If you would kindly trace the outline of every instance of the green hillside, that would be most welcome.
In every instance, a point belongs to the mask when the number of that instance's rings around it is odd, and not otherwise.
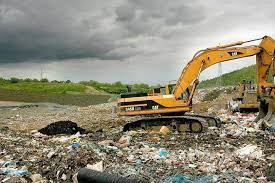
[[[242,81],[243,80],[252,81],[254,84],[256,81],[256,65],[251,65],[253,66],[246,67],[239,70],[234,71],[226,74],[224,74],[221,76],[221,82],[222,86],[232,86],[236,85]],[[215,78],[203,81],[199,84],[199,87],[202,88],[214,87],[218,85],[220,78],[220,77],[217,77]]]
[[[86,89],[86,86],[82,85],[83,84],[72,83],[68,81],[66,82],[50,82],[46,79],[40,80],[42,81],[27,79],[20,79],[16,78],[12,77],[14,78],[6,79],[0,78],[0,88],[9,90],[18,91],[34,92],[41,93],[58,93],[62,94],[67,93],[75,93],[84,94]]]

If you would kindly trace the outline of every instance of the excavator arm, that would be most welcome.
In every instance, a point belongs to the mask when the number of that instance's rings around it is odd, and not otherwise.
[[[260,94],[264,93],[267,87],[274,87],[274,84],[268,82],[268,74],[271,66],[273,70],[273,77],[275,74],[274,53],[275,45],[275,41],[271,37],[265,36],[262,40],[259,46],[233,47],[246,43],[258,40],[258,39],[242,42],[238,42],[231,44],[209,48],[197,52],[191,61],[187,65],[182,72],[181,76],[178,80],[174,91],[174,95],[176,99],[182,99],[182,94],[188,87],[192,85],[192,90],[193,92],[199,82],[196,82],[201,72],[211,66],[215,64],[236,59],[253,56],[256,55],[257,61],[256,63],[257,67],[257,79],[258,93]],[[190,95],[189,100],[192,99],[194,92]]]
[[[271,73],[273,77],[272,79],[274,80],[275,70],[274,53],[275,55],[275,41],[271,38],[266,36],[263,40],[259,46],[264,50],[261,53],[257,54],[256,60],[257,78],[257,87],[258,99],[260,102],[259,109],[259,113],[255,120],[253,121],[258,122],[260,123],[263,129],[271,129],[275,130],[275,98],[274,100],[275,94],[275,86],[274,81],[272,82],[268,81],[268,77],[270,76],[269,72],[271,71]]]
[[[201,72],[211,66],[218,63],[232,60],[251,56],[255,55],[261,52],[262,50],[263,49],[257,46],[252,46],[236,48],[237,47],[229,48],[225,47],[227,46],[219,46],[221,47],[210,48],[201,51],[196,54],[193,58],[187,65],[182,72],[181,76],[177,82],[176,87],[174,91],[174,95],[176,99],[181,99],[183,93],[189,86],[196,87],[197,83],[193,84],[195,80],[197,80]],[[233,46],[237,44],[232,44],[228,46]]]
[[[269,73],[271,70],[273,78],[275,74],[275,64],[274,60],[275,48],[275,42],[271,37],[265,36],[259,46],[263,50],[261,53],[257,54],[256,60],[257,78],[257,93],[260,94],[268,94],[266,90],[268,88],[270,88],[269,95],[274,95],[274,91],[273,91],[275,86],[274,83],[272,83],[268,82]]]

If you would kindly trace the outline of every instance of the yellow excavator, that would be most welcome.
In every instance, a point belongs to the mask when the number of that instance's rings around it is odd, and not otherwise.
[[[196,88],[199,83],[198,79],[201,72],[213,65],[218,63],[256,55],[257,87],[258,100],[261,101],[260,109],[260,113],[256,120],[257,121],[262,120],[263,123],[270,125],[275,118],[273,118],[273,109],[275,108],[275,104],[273,99],[275,84],[267,82],[270,69],[273,77],[275,74],[274,54],[275,46],[275,42],[271,37],[265,36],[265,37],[258,39],[237,42],[230,44],[208,48],[197,52],[183,70],[179,78],[175,84],[169,84],[164,87],[159,88],[150,93],[127,93],[121,94],[118,100],[118,115],[123,116],[141,116],[141,117],[128,123],[124,127],[124,131],[135,129],[150,129],[155,130],[161,128],[161,126],[166,126],[171,130],[180,132],[185,131],[196,132],[196,133],[204,131],[209,126],[219,126],[219,119],[214,117],[198,115],[193,115],[185,113],[192,110],[192,99]],[[240,46],[254,41],[258,41],[261,40],[259,45]]]

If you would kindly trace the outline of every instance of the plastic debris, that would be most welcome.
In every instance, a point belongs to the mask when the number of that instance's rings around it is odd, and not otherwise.
[[[130,145],[131,137],[132,136],[127,135],[123,135],[118,141],[118,146],[123,147],[129,146]]]
[[[41,175],[39,174],[34,174],[30,176],[30,178],[32,181],[33,182],[37,182],[42,180],[43,179]]]
[[[54,156],[56,152],[52,149],[47,155],[48,158],[50,158]]]
[[[202,110],[201,114],[207,114],[208,108],[214,116],[218,117],[223,121],[222,128],[211,128],[205,132],[200,134],[169,132],[166,136],[161,133],[142,130],[126,132],[122,132],[125,118],[114,116],[110,114],[112,103],[84,107],[70,106],[67,111],[45,113],[40,111],[39,107],[35,108],[13,111],[9,110],[10,115],[1,110],[0,121],[0,136],[1,140],[0,153],[0,172],[7,169],[14,170],[28,170],[28,176],[15,176],[0,174],[0,182],[5,179],[9,182],[28,182],[31,174],[38,174],[43,175],[43,181],[48,182],[71,182],[77,171],[82,167],[96,166],[98,170],[112,174],[118,174],[124,177],[144,178],[150,182],[163,182],[167,180],[176,181],[195,181],[207,182],[210,178],[212,182],[267,182],[270,176],[275,144],[274,132],[260,130],[253,121],[257,114],[249,114],[233,113],[224,109],[219,103],[228,101],[222,92],[218,97],[210,101],[198,101],[197,106],[194,105],[193,110]],[[61,121],[71,120],[92,133],[84,134],[41,135],[36,130],[48,125],[50,121]],[[211,95],[208,99],[216,97]],[[9,128],[2,127],[1,125],[8,126]]]
[[[165,148],[160,148],[158,154],[159,152],[159,157],[167,157],[169,154],[166,150]]]
[[[76,142],[74,143],[70,146],[70,147],[74,149],[81,147],[81,146],[80,142]]]
[[[241,157],[245,157],[254,158],[258,159],[262,157],[262,150],[260,149],[255,145],[248,144],[250,145],[245,145],[245,146],[237,150],[236,153],[238,155]]]
[[[267,170],[267,179],[270,181],[274,181],[275,183],[275,163],[274,163],[270,165]]]
[[[0,170],[0,173],[6,175],[16,175],[23,176],[28,174],[29,172],[29,171],[24,169],[20,170],[14,169],[3,169],[5,170]]]
[[[102,145],[109,146],[115,142],[112,140],[104,140],[97,143],[100,145]]]
[[[101,172],[105,171],[104,170],[103,165],[103,161],[101,161],[96,163],[92,165],[87,164],[89,165],[85,166],[89,169]]]
[[[191,175],[187,174],[188,175],[178,175],[170,177],[168,177],[165,181],[164,179],[163,183],[211,183],[215,181],[217,181],[217,177],[213,176],[201,176],[195,177]]]

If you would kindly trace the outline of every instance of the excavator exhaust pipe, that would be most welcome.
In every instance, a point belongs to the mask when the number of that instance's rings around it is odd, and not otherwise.
[[[260,101],[259,109],[259,113],[257,117],[255,118],[254,122],[258,123],[263,130],[275,131],[275,100],[273,99],[266,100],[265,98],[258,96],[258,100]]]

